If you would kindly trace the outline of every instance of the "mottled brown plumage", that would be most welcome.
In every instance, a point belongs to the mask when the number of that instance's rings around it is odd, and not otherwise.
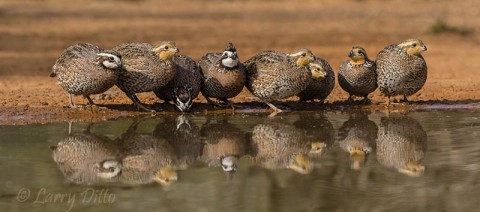
[[[178,55],[178,54],[173,57],[173,62],[175,65],[175,69],[176,69],[174,78],[163,87],[155,89],[154,92],[157,97],[165,101],[173,101],[179,110],[185,112],[189,110],[193,103],[193,99],[197,98],[198,95],[202,86],[202,75],[200,71],[199,67],[195,61],[189,57],[184,55]]]
[[[202,125],[201,134],[203,139],[204,137],[205,145],[200,160],[204,161],[208,166],[215,167],[222,167],[222,170],[229,173],[234,173],[238,168],[238,160],[247,153],[247,145],[244,133],[239,128],[228,122],[227,116],[223,116],[223,118],[214,122],[212,122],[211,118],[208,118],[206,123]]]
[[[85,131],[80,133],[73,133],[59,142],[56,146],[52,146],[53,154],[53,159],[66,178],[70,181],[77,184],[88,185],[97,184],[103,182],[110,182],[118,180],[122,167],[121,152],[117,144],[106,137],[97,135],[90,133],[90,124]]]
[[[304,131],[292,125],[271,120],[270,120],[265,123],[256,125],[253,129],[250,141],[251,155],[256,164],[268,169],[283,169],[288,168],[302,174],[310,173],[313,169],[313,164],[308,154],[311,149],[309,142],[306,141]]]
[[[304,130],[305,134],[305,138],[308,143],[310,143],[311,149],[308,156],[319,157],[326,153],[327,148],[328,149],[334,144],[335,140],[335,133],[334,128],[332,124],[328,119],[328,118],[321,113],[316,112],[314,113],[302,112],[298,120],[293,123],[297,128]]]
[[[329,63],[325,60],[317,57],[315,61],[311,62],[308,66],[313,76],[310,78],[308,86],[301,92],[297,95],[300,99],[300,101],[319,99],[323,103],[325,99],[326,99],[333,89],[335,84],[335,75]]]
[[[365,163],[366,157],[369,154],[375,149],[375,143],[377,136],[378,128],[376,124],[372,121],[368,119],[368,114],[363,111],[355,111],[349,114],[349,119],[343,123],[339,130],[338,138],[340,147],[345,151],[349,152],[350,156],[351,168],[357,170],[361,169]]]
[[[94,104],[89,95],[102,93],[114,86],[117,81],[122,68],[121,56],[116,51],[106,51],[94,45],[86,43],[81,43],[69,47],[63,51],[53,67],[53,71],[50,75],[50,77],[56,77],[58,84],[69,93],[69,104],[71,108],[75,106],[72,100],[72,94],[77,95],[82,95],[88,100],[89,104]]]
[[[138,109],[146,110],[150,110],[141,103],[135,94],[143,92],[149,92],[166,85],[175,76],[175,66],[172,60],[173,56],[179,51],[173,41],[165,41],[156,47],[146,43],[135,43],[123,44],[113,48],[122,55],[122,61],[126,71],[120,73],[117,85],[134,103]]]
[[[382,117],[378,133],[377,148],[376,153],[378,162],[386,167],[395,169],[399,172],[414,177],[422,176],[425,170],[425,166],[421,164],[422,161],[425,156],[427,145],[427,135],[418,121],[412,118],[405,116],[399,117]]]
[[[427,48],[421,40],[415,39],[410,39],[399,44],[395,44],[385,47],[378,55],[376,59],[378,77],[377,81],[380,91],[388,97],[388,105],[390,105],[390,97],[392,96],[403,95],[404,101],[408,102],[407,97],[419,91],[425,83],[427,78],[427,65],[421,53],[427,50]]]
[[[268,105],[277,113],[283,111],[272,105],[271,101],[285,98],[293,96],[304,90],[307,86],[312,75],[308,68],[308,64],[316,59],[310,50],[306,49],[301,49],[296,52],[289,55],[276,51],[266,51],[259,53],[248,60],[244,64],[247,74],[247,80],[246,85],[250,92]]]
[[[142,134],[135,132],[140,121],[136,120],[122,136],[118,140],[121,149],[124,156],[122,173],[120,181],[127,184],[146,184],[156,182],[162,185],[169,185],[177,181],[177,172],[173,168],[173,164],[175,156],[175,152],[172,146],[163,138],[156,137],[151,134]]]
[[[354,46],[349,53],[350,60],[345,61],[344,63],[340,65],[338,76],[338,82],[342,89],[349,93],[349,102],[353,101],[353,96],[359,96],[364,97],[364,101],[367,102],[368,100],[368,94],[374,91],[377,87],[377,81],[376,64],[368,58],[366,51],[362,47]]]
[[[223,53],[208,53],[200,59],[199,64],[202,74],[203,72],[204,79],[201,92],[204,97],[211,103],[213,102],[209,98],[215,98],[228,104],[228,99],[237,96],[242,90],[245,84],[246,76],[244,67],[238,58],[236,49],[233,44],[229,43]]]

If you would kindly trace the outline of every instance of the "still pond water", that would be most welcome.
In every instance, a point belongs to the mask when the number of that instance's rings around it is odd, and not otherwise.
[[[139,119],[124,119],[94,123],[58,123],[21,126],[0,126],[0,211],[295,211],[476,211],[480,205],[480,111],[444,111],[412,112],[405,115],[356,112],[292,112],[268,118],[263,115],[225,115],[205,116],[199,115],[167,116]]]

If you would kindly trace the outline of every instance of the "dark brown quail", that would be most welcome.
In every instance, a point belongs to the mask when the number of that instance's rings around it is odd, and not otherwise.
[[[319,99],[322,104],[326,99],[333,89],[335,84],[335,75],[331,67],[327,61],[321,58],[316,57],[314,62],[311,62],[308,66],[311,72],[312,76],[307,87],[301,92],[297,95],[300,99],[300,101]]]
[[[390,105],[390,97],[399,95],[403,95],[404,101],[408,102],[407,96],[413,95],[421,89],[425,83],[427,78],[427,65],[421,53],[427,50],[427,48],[421,40],[415,39],[410,39],[398,44],[390,45],[384,48],[378,55],[376,59],[378,77],[377,81],[380,91],[388,97],[388,105]]]
[[[121,151],[114,141],[112,141],[106,137],[93,134],[90,131],[91,123],[84,132],[78,133],[73,133],[59,142],[56,146],[52,146],[54,160],[64,175],[66,179],[76,184],[89,185],[105,182],[109,182],[116,181],[122,169]]]
[[[302,174],[309,174],[313,169],[313,163],[308,155],[311,149],[309,142],[306,141],[304,131],[292,125],[270,120],[264,123],[256,125],[253,129],[250,140],[251,156],[256,164],[268,169],[283,169],[287,168]]]
[[[172,100],[180,111],[185,112],[189,110],[193,103],[193,99],[197,98],[198,95],[202,86],[202,76],[199,68],[196,62],[188,56],[178,54],[173,57],[173,61],[176,69],[174,78],[165,86],[154,90],[155,95],[159,98],[167,102]]]
[[[425,170],[425,166],[421,164],[421,162],[425,156],[427,145],[427,135],[418,121],[412,118],[405,116],[399,117],[382,117],[378,134],[376,153],[378,162],[386,167],[395,169],[399,172],[412,177],[422,176]]]
[[[209,98],[215,98],[224,102],[231,106],[233,105],[228,102],[228,99],[237,96],[242,90],[245,85],[246,76],[244,67],[237,56],[237,52],[232,43],[228,43],[226,49],[221,53],[209,53],[202,57],[199,62],[199,65],[204,78],[201,92],[210,104],[216,104]]]
[[[271,103],[271,101],[290,97],[298,94],[306,88],[312,75],[307,65],[316,59],[309,49],[300,49],[292,54],[288,55],[284,53],[276,51],[266,51],[259,53],[248,60],[244,63],[247,73],[247,78],[246,85],[249,91],[273,109],[275,114],[282,111]]]
[[[349,119],[343,123],[339,130],[338,141],[339,139],[339,146],[345,151],[349,152],[350,156],[351,169],[358,170],[362,168],[366,160],[368,155],[375,149],[375,144],[377,136],[378,128],[376,124],[372,121],[368,119],[368,113],[361,111],[355,111],[349,114]]]
[[[338,80],[340,87],[344,90],[350,94],[348,99],[351,103],[353,100],[353,96],[359,96],[364,97],[364,103],[368,102],[368,94],[374,91],[377,87],[377,81],[376,64],[368,58],[366,51],[362,47],[354,46],[349,53],[350,60],[345,61],[344,63],[340,65],[338,76]]]
[[[69,93],[69,106],[74,107],[75,106],[72,100],[72,94],[77,95],[82,95],[87,99],[89,104],[93,105],[94,103],[89,96],[93,94],[99,94],[104,92],[115,85],[122,70],[122,64],[120,54],[114,51],[106,51],[94,45],[86,43],[81,43],[69,47],[63,51],[53,67],[53,71],[50,75],[50,77],[56,77],[59,85]]]
[[[149,92],[166,85],[175,76],[175,66],[172,60],[173,56],[178,52],[176,45],[173,41],[165,41],[156,47],[146,43],[135,43],[123,44],[114,48],[114,50],[119,52],[122,56],[122,61],[126,71],[120,73],[117,85],[133,102],[138,108],[147,111],[151,110],[143,105],[139,100],[135,94],[143,92]]]

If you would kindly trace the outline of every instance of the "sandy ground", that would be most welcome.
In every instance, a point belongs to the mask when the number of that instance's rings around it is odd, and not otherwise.
[[[57,85],[55,79],[48,77],[55,60],[66,47],[79,42],[89,42],[108,49],[125,42],[146,42],[155,44],[167,39],[176,41],[181,52],[197,60],[206,53],[223,50],[227,42],[233,42],[236,46],[241,60],[246,60],[258,52],[271,49],[287,52],[303,47],[309,48],[318,56],[328,60],[337,73],[340,64],[344,61],[351,46],[360,45],[365,48],[371,59],[386,45],[412,38],[421,38],[429,48],[423,55],[427,62],[429,70],[428,80],[424,88],[409,99],[414,101],[413,105],[400,107],[417,108],[454,108],[458,105],[464,105],[468,108],[478,109],[480,78],[480,31],[480,10],[476,0],[453,1],[441,0],[418,1],[408,0],[379,1],[375,0],[270,1],[173,0],[161,1],[110,0],[100,1],[89,0],[68,2],[56,0],[16,1],[1,0],[0,8],[0,124],[16,124],[70,120],[98,120],[138,114],[129,106],[130,101],[116,86],[104,94],[92,96],[95,101],[105,107],[91,107],[80,109],[67,109],[67,93]],[[324,106],[288,103],[294,109],[345,109],[347,94],[337,85]],[[267,111],[265,106],[258,103],[243,103],[257,100],[245,89],[234,101],[247,106],[238,112]],[[192,111],[204,113],[213,111],[232,112],[227,110],[219,110],[204,104],[204,98],[199,97]],[[373,104],[367,108],[376,109],[384,107],[385,98],[377,91],[371,94]],[[160,101],[151,93],[143,93],[138,96],[143,101],[161,109]],[[447,23],[444,33],[427,33],[437,21]],[[82,97],[75,97],[74,102],[87,103]],[[171,106],[164,108],[168,112],[175,111]],[[290,103],[297,98],[289,98]]]

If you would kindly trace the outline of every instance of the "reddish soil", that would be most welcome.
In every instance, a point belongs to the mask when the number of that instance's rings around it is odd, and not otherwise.
[[[480,97],[480,60],[480,44],[480,9],[476,0],[454,1],[426,1],[404,0],[380,1],[375,0],[275,1],[230,1],[210,0],[186,1],[169,0],[160,2],[154,1],[116,0],[96,1],[90,0],[65,2],[61,0],[33,0],[29,1],[0,1],[0,120],[0,124],[18,124],[72,120],[99,120],[139,114],[129,106],[130,101],[116,86],[104,94],[92,96],[95,102],[106,106],[75,109],[66,108],[68,94],[57,85],[55,79],[48,77],[52,66],[64,48],[79,42],[89,42],[105,48],[111,48],[119,44],[129,42],[146,42],[155,44],[167,39],[175,41],[183,53],[197,60],[207,52],[221,51],[228,41],[236,45],[241,59],[245,60],[260,51],[272,49],[287,52],[303,47],[311,49],[316,55],[329,61],[336,72],[352,45],[363,45],[372,60],[384,46],[411,38],[421,38],[429,49],[423,55],[429,67],[429,76],[426,84],[422,90],[409,98],[416,103],[399,106],[408,110],[423,108],[461,108],[478,109]],[[337,85],[324,106],[290,103],[297,98],[286,99],[292,109],[344,109],[348,95]],[[245,89],[234,101],[242,103],[245,108],[236,112],[266,112],[267,107],[259,103],[243,103],[257,100]],[[231,112],[228,110],[219,110],[201,103],[205,102],[204,97],[198,97],[193,112]],[[368,109],[384,109],[385,98],[377,91],[370,95],[374,103]],[[143,93],[138,96],[145,103],[153,104],[162,102],[151,93]],[[445,22],[447,27],[437,33],[427,33],[437,21]],[[74,102],[87,103],[82,97],[75,97]],[[165,111],[174,112],[173,106],[168,106]]]

